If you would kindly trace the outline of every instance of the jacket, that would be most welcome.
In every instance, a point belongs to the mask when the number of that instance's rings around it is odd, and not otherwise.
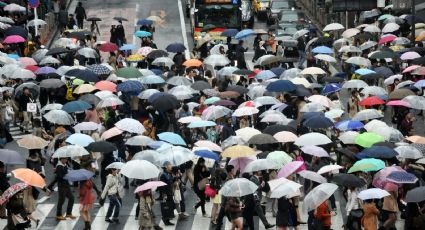
[[[122,180],[121,176],[117,174],[118,175],[109,174],[107,177],[106,183],[102,193],[101,196],[102,200],[103,199],[107,196],[105,195],[117,195],[121,197],[123,196],[123,193]]]
[[[367,203],[363,205],[363,208],[364,214],[361,220],[361,223],[365,230],[377,230],[377,223],[378,225],[377,218],[378,213],[379,215],[379,211],[376,207],[374,203]]]
[[[149,197],[140,197],[139,205],[140,207],[139,222],[139,226],[145,228],[152,228],[155,224],[152,210],[153,202],[152,198],[148,196]]]
[[[69,186],[69,181],[65,179],[64,180],[64,176],[68,173],[68,169],[67,165],[62,164],[59,160],[57,167],[56,165],[56,172],[55,170],[58,186]]]
[[[331,213],[330,215],[328,204],[327,206],[326,202],[323,202],[316,210],[316,212],[315,217],[323,222],[323,226],[328,227],[332,226],[331,225]]]

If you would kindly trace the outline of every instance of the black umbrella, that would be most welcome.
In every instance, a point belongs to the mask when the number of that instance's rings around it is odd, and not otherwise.
[[[241,69],[234,71],[233,74],[238,75],[249,75],[254,73],[253,71],[245,69]]]
[[[259,145],[264,144],[269,144],[278,143],[278,142],[272,135],[268,134],[265,134],[261,133],[263,134],[258,134],[251,137],[248,141],[249,144]]]
[[[417,203],[421,202],[425,200],[425,186],[421,186],[413,189],[407,192],[406,197],[406,202]]]
[[[191,86],[191,88],[192,88],[196,90],[201,91],[207,89],[212,89],[211,85],[208,82],[204,81],[198,81],[194,82]]]
[[[112,152],[117,150],[117,148],[114,143],[113,145],[111,142],[105,141],[96,141],[98,142],[93,142],[89,144],[86,148],[89,151],[94,152],[98,152],[107,153]]]
[[[226,90],[227,91],[234,91],[239,93],[240,94],[244,94],[248,92],[249,90],[246,88],[242,86],[238,85],[230,85],[232,86],[228,86]]]
[[[368,41],[366,40],[371,40],[373,39],[373,35],[372,34],[368,32],[363,32],[365,33],[360,33],[354,36],[355,39],[362,39]]]
[[[349,158],[354,159],[358,159],[355,157],[355,153],[347,148],[337,148],[336,151],[343,154],[344,155]]]
[[[88,70],[74,69],[73,69],[66,72],[65,75],[70,76],[72,76],[85,81],[86,82],[96,82],[100,80],[98,76],[93,72]]]
[[[92,105],[97,106],[97,105],[101,100],[100,98],[93,94],[86,94],[81,96],[80,95],[79,100],[84,101]]]
[[[425,65],[425,56],[424,56],[417,58],[412,60],[411,64],[412,63],[414,65]]]
[[[296,85],[296,88],[295,93],[297,96],[306,97],[311,96],[312,94],[309,89],[308,89],[303,85]]]
[[[373,59],[381,59],[390,58],[394,58],[395,56],[394,52],[386,51],[378,51],[374,53],[368,58]]]
[[[320,45],[326,46],[330,46],[328,47],[332,48],[333,39],[329,37],[320,37],[315,41],[314,41],[312,45],[313,47],[316,46],[322,46]]]
[[[4,31],[5,38],[6,37],[12,35],[18,35],[26,39],[28,38],[28,31],[24,28],[20,26],[13,26],[8,28]]]
[[[380,75],[385,78],[387,78],[394,75],[393,71],[389,68],[384,66],[379,66],[381,67],[374,68],[373,70]]]
[[[352,174],[338,173],[340,174],[335,174],[332,178],[332,182],[333,180],[336,184],[341,185],[347,187],[361,187],[365,185],[366,183],[364,180]]]
[[[162,94],[156,97],[152,103],[153,106],[158,110],[163,111],[167,111],[171,109],[175,109],[179,107],[179,102],[177,98],[174,95],[166,93],[162,93]]]
[[[112,19],[119,21],[127,21],[129,20],[123,17],[115,17]]]
[[[296,132],[297,132],[295,128],[288,125],[284,125],[277,124],[266,127],[262,132],[268,134],[273,135],[279,132],[284,131],[288,131],[293,133],[296,134]]]
[[[85,20],[89,21],[102,21],[100,18],[96,17],[90,17]]]
[[[55,47],[57,48],[53,48],[49,50],[48,51],[46,54],[46,56],[58,55],[59,54],[70,52],[71,52],[73,51],[62,47]]]
[[[68,39],[69,38],[73,38],[81,40],[85,39],[87,35],[90,35],[90,32],[88,33],[84,31],[73,31],[75,32],[71,32],[67,34]]]
[[[375,73],[371,73],[369,74],[363,75],[359,77],[362,80],[376,80],[380,78],[381,76],[379,74]]]
[[[147,56],[147,58],[154,60],[157,58],[162,57],[168,57],[169,54],[167,54],[169,53],[163,50],[154,50],[150,52]]]
[[[423,55],[421,56],[425,55],[425,47],[414,47],[410,48],[410,51],[412,51],[416,52],[421,55]]]
[[[216,28],[216,26],[212,24],[208,24],[206,25],[202,28],[201,32],[208,32],[208,31]]]
[[[44,78],[51,79],[55,78],[59,79],[62,77],[58,74],[56,73],[50,73],[43,75],[46,77]]]
[[[372,145],[375,146],[384,146],[392,149],[396,148],[396,145],[394,143],[388,142],[379,142]]]
[[[330,83],[340,83],[344,81],[344,79],[339,77],[324,77],[321,79],[325,82]]]

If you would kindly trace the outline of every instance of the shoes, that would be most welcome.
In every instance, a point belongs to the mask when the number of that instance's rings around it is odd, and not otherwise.
[[[212,219],[211,224],[215,226],[216,224],[217,226],[217,223],[214,219],[213,221]]]
[[[189,215],[185,213],[180,213],[179,215],[179,219],[186,219]]]
[[[57,216],[56,219],[58,221],[66,220],[67,219],[63,216]]]
[[[19,127],[21,132],[24,132],[24,130],[22,126]]]
[[[268,224],[266,225],[265,226],[266,229],[272,228],[276,225]]]
[[[36,226],[37,228],[40,222],[40,220],[38,219],[34,222],[36,222]]]
[[[205,218],[207,218],[209,216],[205,213],[204,213],[201,215]]]
[[[119,219],[113,219],[113,222],[119,224],[120,223]]]
[[[7,216],[0,216],[0,219],[7,219]]]
[[[72,214],[68,214],[64,217],[69,218],[73,220],[76,219],[76,216],[73,216]]]
[[[113,223],[113,220],[109,219],[110,218],[105,218],[105,220],[106,222]]]
[[[164,221],[164,225],[167,226],[172,226],[175,224],[169,221]]]

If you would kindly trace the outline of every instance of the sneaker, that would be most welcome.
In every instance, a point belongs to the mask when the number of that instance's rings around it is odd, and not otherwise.
[[[165,221],[164,224],[166,226],[172,226],[175,224],[169,221]]]
[[[267,229],[272,228],[276,225],[270,224],[269,224],[265,225],[266,230]]]
[[[105,221],[111,223],[112,223],[114,222],[110,219],[108,218],[105,218]]]
[[[73,220],[76,219],[76,216],[73,216],[72,214],[68,214],[67,213],[66,218],[69,218]]]
[[[67,219],[63,216],[57,216],[56,219],[58,221],[66,220]]]

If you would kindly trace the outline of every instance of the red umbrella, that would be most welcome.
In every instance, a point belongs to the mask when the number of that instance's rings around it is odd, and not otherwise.
[[[39,68],[38,66],[33,65],[29,65],[24,68],[33,72],[33,73],[37,71]]]
[[[385,104],[385,101],[384,101],[378,97],[376,96],[372,96],[367,98],[366,98],[360,101],[359,104],[359,105],[363,106],[367,106],[380,105]]]
[[[390,42],[394,41],[397,37],[398,36],[391,35],[393,36],[389,35],[384,37],[379,40],[378,45],[384,44]]]
[[[106,52],[113,52],[117,50],[118,48],[118,46],[117,45],[113,43],[108,42],[103,44],[99,47],[100,52],[101,51]]]

